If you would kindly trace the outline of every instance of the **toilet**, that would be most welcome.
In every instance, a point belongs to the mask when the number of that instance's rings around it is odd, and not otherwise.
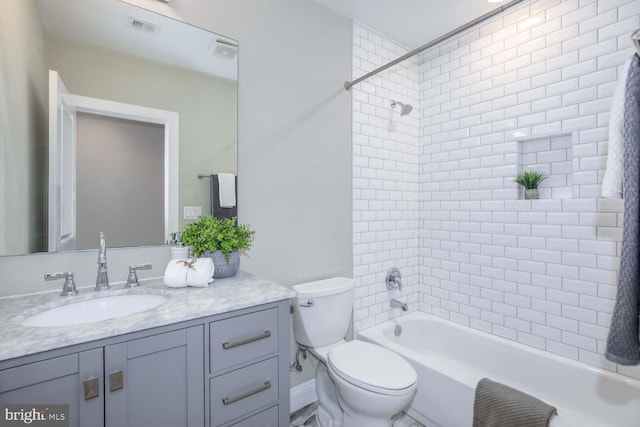
[[[301,345],[307,347],[313,356],[319,360],[316,372],[316,386],[319,403],[317,418],[321,427],[392,427],[391,417],[409,406],[417,390],[417,373],[409,363],[399,355],[386,348],[370,343],[356,340],[348,342],[344,340],[350,324],[355,292],[353,279],[338,277],[292,286],[295,291],[293,317],[295,339]]]

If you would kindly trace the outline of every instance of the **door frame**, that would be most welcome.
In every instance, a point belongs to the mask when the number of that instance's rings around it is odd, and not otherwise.
[[[67,104],[75,108],[76,112],[80,112],[110,117],[163,125],[164,129],[164,223],[165,239],[170,233],[178,230],[179,174],[179,113],[170,111],[130,104],[72,94],[68,94],[63,96]]]

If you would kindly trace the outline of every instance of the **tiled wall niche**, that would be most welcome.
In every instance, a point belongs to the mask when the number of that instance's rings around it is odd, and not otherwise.
[[[573,192],[573,156],[572,152],[573,138],[572,134],[565,134],[541,138],[522,140],[518,141],[518,173],[521,174],[526,171],[537,171],[543,173],[546,177],[539,187],[540,199],[559,199],[572,198]],[[520,198],[523,198],[524,191],[520,187]]]

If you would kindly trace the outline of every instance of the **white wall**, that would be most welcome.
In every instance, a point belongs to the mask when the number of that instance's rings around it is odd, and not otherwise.
[[[419,309],[502,337],[640,379],[640,369],[617,366],[605,360],[603,354],[615,296],[622,227],[622,202],[598,198],[606,160],[608,121],[611,98],[622,63],[635,51],[628,36],[640,26],[640,0],[540,0],[527,2],[425,52],[419,59],[420,138],[419,179],[420,254]],[[385,194],[369,187],[379,174],[386,176],[379,185],[397,185],[393,170],[411,170],[407,164],[377,161],[380,150],[371,141],[383,144],[394,134],[386,132],[381,100],[407,84],[397,76],[415,65],[409,61],[359,85],[354,97],[354,269],[359,280],[356,327],[367,327],[393,316],[378,275],[385,267],[375,262],[388,259],[377,254],[402,240],[372,229],[377,215],[408,215],[406,208],[416,199],[413,192],[403,193],[402,202],[387,199]],[[394,43],[357,25],[354,38],[354,70],[359,63],[379,65],[379,50]],[[512,178],[524,167],[544,169],[552,175],[541,187],[542,200],[525,201]],[[380,224],[394,231],[400,224],[389,221]],[[393,155],[411,159],[402,146]]]
[[[418,65],[415,60],[410,60],[353,87],[353,202],[354,276],[356,283],[356,298],[354,308],[354,330],[358,331],[399,315],[402,311],[389,308],[389,299],[395,298],[408,303],[410,310],[417,310],[419,306],[419,165],[418,120],[419,116]],[[353,79],[358,77],[406,53],[406,48],[362,25],[354,23],[354,48]],[[385,285],[386,272],[391,266],[401,269],[403,286],[402,290],[389,291]],[[391,99],[412,105],[415,109],[408,115],[400,116],[400,106],[391,109]]]

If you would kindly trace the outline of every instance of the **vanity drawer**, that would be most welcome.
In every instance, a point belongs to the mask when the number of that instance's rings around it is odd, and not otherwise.
[[[225,369],[251,360],[278,351],[278,308],[274,308],[234,317],[210,323],[210,362],[211,372]]]
[[[237,423],[231,425],[230,427],[279,427],[278,412],[278,406],[274,406]]]
[[[278,356],[258,363],[221,375],[210,380],[210,402],[211,426],[217,426],[264,406],[274,403],[278,400]]]

